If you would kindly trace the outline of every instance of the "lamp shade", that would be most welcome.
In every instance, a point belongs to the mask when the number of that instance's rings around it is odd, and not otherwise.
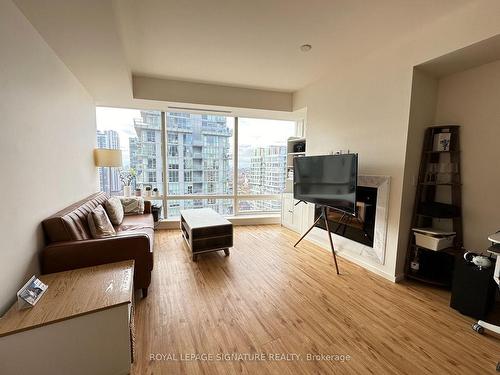
[[[94,149],[94,156],[95,166],[100,167],[122,167],[122,151],[115,149]]]

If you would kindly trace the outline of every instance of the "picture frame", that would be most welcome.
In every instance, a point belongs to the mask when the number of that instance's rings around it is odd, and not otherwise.
[[[433,151],[444,152],[450,151],[451,137],[451,132],[443,132],[434,135],[433,147]]]

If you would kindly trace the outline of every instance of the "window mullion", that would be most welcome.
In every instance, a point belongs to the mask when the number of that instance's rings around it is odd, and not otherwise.
[[[234,121],[234,136],[233,143],[234,141],[233,152],[233,198],[234,214],[236,217],[239,213],[239,204],[237,194],[238,196],[238,137],[238,128],[239,118],[235,116]]]
[[[161,148],[162,160],[163,182],[163,195],[162,199],[164,215],[164,219],[168,218],[167,205],[168,183],[167,156],[166,148],[168,143],[166,142],[167,136],[166,112],[162,111],[161,114]]]

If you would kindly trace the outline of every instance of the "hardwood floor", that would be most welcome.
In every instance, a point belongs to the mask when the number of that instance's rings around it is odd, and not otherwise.
[[[136,299],[136,352],[133,374],[375,374],[480,374],[495,373],[495,365],[500,359],[500,340],[498,336],[476,334],[470,327],[473,320],[459,314],[449,307],[449,293],[412,283],[394,284],[339,257],[340,276],[336,276],[331,254],[306,240],[294,249],[293,244],[298,238],[298,234],[275,225],[235,227],[235,245],[229,257],[224,257],[223,252],[210,253],[200,257],[194,264],[179,231],[158,231],[156,236],[155,267],[148,297],[142,300]],[[192,353],[216,356],[220,353],[236,353],[246,357],[242,360],[187,360]],[[350,360],[308,360],[307,354],[348,355]],[[290,356],[259,361],[256,353],[261,356],[275,354]]]

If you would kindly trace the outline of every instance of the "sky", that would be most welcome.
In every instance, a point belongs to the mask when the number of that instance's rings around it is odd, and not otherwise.
[[[96,107],[96,116],[97,130],[114,130],[118,132],[120,140],[120,147],[122,151],[123,168],[128,169],[130,165],[129,142],[129,138],[137,136],[133,125],[134,123],[134,118],[141,118],[139,110],[115,108],[100,107]]]
[[[286,121],[262,119],[244,118],[239,118],[238,137],[240,145],[259,145],[263,146],[276,145],[285,145],[288,137],[295,135],[294,121]]]
[[[244,146],[242,152],[245,148],[249,150],[253,147],[275,145],[286,145],[286,138],[294,135],[295,129],[295,123],[291,121],[270,120],[266,119],[239,118],[239,122],[238,137],[240,146]],[[124,167],[127,168],[129,160],[129,137],[137,137],[133,126],[135,118],[141,118],[140,114],[140,110],[103,107],[96,107],[96,114],[97,130],[114,130],[118,132],[120,139],[120,146],[123,152]],[[250,156],[246,151],[240,158],[240,165],[246,165]]]

